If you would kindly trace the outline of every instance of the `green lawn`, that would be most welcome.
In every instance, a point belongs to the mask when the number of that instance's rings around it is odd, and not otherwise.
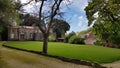
[[[103,63],[108,63],[113,62],[119,60],[120,60],[120,49],[106,48],[107,47],[97,46],[84,45],[70,44],[66,43],[54,42],[49,42],[48,51],[48,53],[49,55],[60,56],[68,58],[77,59],[90,61],[94,62]],[[42,49],[42,42],[30,41],[24,42],[15,41],[11,42],[7,42],[6,45],[9,46],[15,47],[17,48],[28,49],[26,50],[40,51],[41,53]]]

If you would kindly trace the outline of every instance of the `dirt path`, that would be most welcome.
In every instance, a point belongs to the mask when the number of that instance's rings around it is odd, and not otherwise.
[[[11,49],[0,46],[0,56],[1,56],[0,60],[1,58],[0,63],[1,67],[0,68],[92,68],[87,66],[74,64],[73,63],[63,62],[63,61],[52,58],[47,57],[35,54],[22,51]]]
[[[105,66],[109,68],[120,68],[120,61],[115,62],[106,64],[103,64],[103,66]]]

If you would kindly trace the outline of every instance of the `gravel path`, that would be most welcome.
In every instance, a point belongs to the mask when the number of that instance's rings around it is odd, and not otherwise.
[[[103,66],[105,66],[109,68],[120,68],[120,61],[115,62],[106,64],[103,64]]]

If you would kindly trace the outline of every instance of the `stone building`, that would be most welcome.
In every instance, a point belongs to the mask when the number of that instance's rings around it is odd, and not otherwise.
[[[14,27],[10,27],[8,30],[8,40],[22,40],[20,41],[24,40],[22,41],[29,40],[37,40],[35,41],[39,40],[42,41],[43,40],[43,36],[42,33],[37,26],[12,26]],[[61,40],[62,39],[63,40],[65,35],[65,31],[64,34],[62,31],[61,33],[61,37],[57,37],[56,33],[52,31],[52,28],[50,31],[50,36],[52,34],[56,39],[54,40],[59,41],[59,38]]]
[[[38,27],[28,26],[13,26],[15,27],[10,27],[8,30],[8,40],[42,40],[43,38],[42,33],[39,29]]]
[[[96,40],[95,36],[92,32],[88,32],[85,36],[85,41],[84,39],[85,44],[93,45]]]

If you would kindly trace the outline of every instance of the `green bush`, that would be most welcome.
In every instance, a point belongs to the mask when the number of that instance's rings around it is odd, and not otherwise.
[[[49,38],[50,43],[51,42],[55,42],[55,38],[54,35],[50,35]]]
[[[113,35],[109,37],[108,40],[113,44],[115,44],[119,46],[120,44],[120,35]]]
[[[74,44],[84,44],[84,39],[79,37],[75,35],[73,36],[69,39],[69,43]]]
[[[98,41],[94,42],[94,45],[97,45],[102,46],[106,44],[102,41],[96,40]]]
[[[64,42],[68,43],[70,38],[75,35],[76,35],[75,32],[72,31],[72,32],[66,35],[65,37],[65,41]]]
[[[68,39],[69,40],[67,36],[65,37],[65,41],[63,42],[68,43]]]

